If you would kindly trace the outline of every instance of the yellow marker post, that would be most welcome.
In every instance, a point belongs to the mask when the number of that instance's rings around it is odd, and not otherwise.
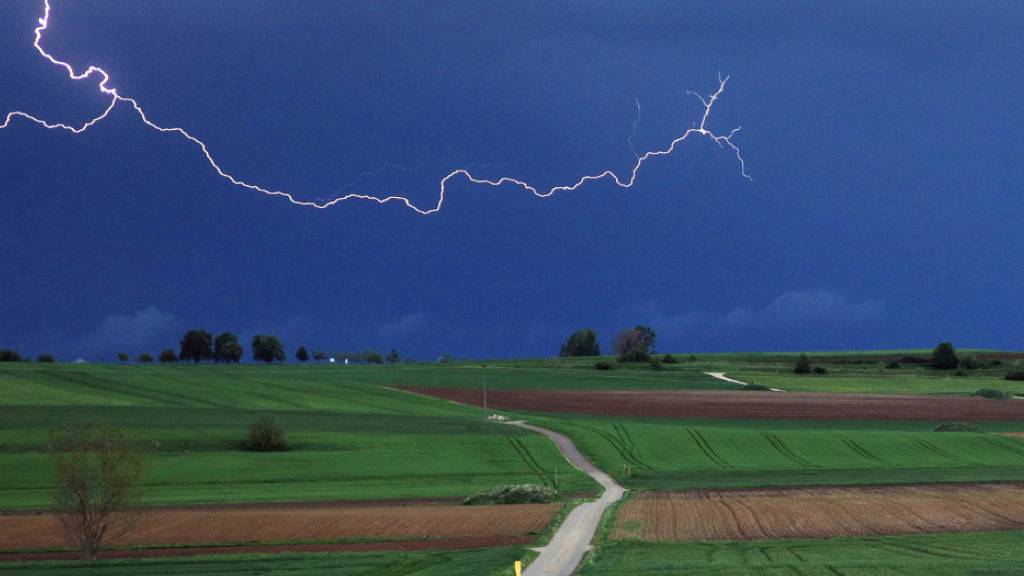
[[[521,576],[522,574],[522,562],[517,560],[514,565],[515,571],[515,575],[517,576]]]

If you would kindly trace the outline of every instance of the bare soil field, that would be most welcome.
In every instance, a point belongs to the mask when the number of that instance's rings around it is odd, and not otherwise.
[[[733,392],[693,391],[559,391],[490,389],[487,393],[487,403],[490,407],[511,410],[609,415],[684,418],[753,419],[982,421],[1000,421],[1024,419],[1024,402],[1001,401],[972,397],[949,396],[877,395],[739,391]],[[480,390],[449,388],[405,388],[412,392],[439,397],[466,404],[482,405],[483,398]]]
[[[183,546],[300,542],[321,549],[417,549],[421,547],[477,547],[518,543],[531,540],[545,529],[560,506],[556,504],[535,504],[492,506],[470,506],[416,503],[408,506],[385,505],[312,507],[307,505],[223,506],[148,509],[140,515],[136,524],[129,534],[107,540],[106,545],[129,547]],[[0,551],[22,549],[59,548],[67,545],[57,519],[49,514],[0,514]],[[363,539],[377,542],[328,542]],[[175,552],[163,551],[163,555],[181,553],[188,548]],[[299,550],[294,546],[283,546],[289,550]],[[275,551],[267,547],[258,547],[263,551]],[[233,551],[217,547],[218,552]],[[162,551],[154,550],[151,555],[159,555]]]
[[[1024,528],[1024,485],[972,484],[965,485],[890,486],[872,487],[639,493],[623,507],[616,521],[612,538],[666,541],[703,540],[742,540],[887,535],[936,532],[1019,530]]]

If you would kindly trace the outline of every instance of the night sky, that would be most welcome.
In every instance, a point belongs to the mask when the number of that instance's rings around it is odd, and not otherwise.
[[[712,92],[719,71],[732,77],[708,124],[717,133],[743,126],[737,138],[753,181],[743,179],[735,157],[706,140],[690,139],[675,155],[646,164],[635,187],[623,191],[604,181],[543,200],[513,187],[491,188],[453,181],[444,211],[424,218],[400,205],[350,201],[321,212],[232,186],[214,173],[192,143],[147,129],[126,105],[84,135],[74,135],[16,120],[0,134],[0,347],[109,361],[117,351],[154,353],[171,346],[191,327],[242,334],[275,333],[291,352],[298,345],[329,351],[393,347],[418,359],[554,355],[569,332],[584,325],[596,328],[606,349],[618,329],[638,323],[653,325],[662,351],[809,350],[932,346],[941,339],[963,346],[1024,349],[1024,283],[1021,184],[1024,179],[1024,4],[1017,2],[604,2],[366,2],[55,0],[44,47],[80,70],[92,63],[110,72],[118,92],[138,99],[156,123],[185,128],[203,139],[225,169],[248,181],[321,202],[343,192],[408,195],[416,204],[433,205],[442,176],[462,166],[481,177],[513,176],[547,188],[608,168],[625,173],[635,161],[628,140],[641,102],[634,144],[639,152],[663,147],[700,117],[700,102],[686,91]],[[32,31],[43,3],[19,0],[0,5],[0,118],[17,109],[58,122],[80,123],[102,111],[105,101],[93,81],[74,82],[32,49]]]

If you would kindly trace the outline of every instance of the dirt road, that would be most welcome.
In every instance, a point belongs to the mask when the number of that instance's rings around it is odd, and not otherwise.
[[[524,576],[570,576],[591,546],[591,541],[605,511],[613,504],[622,498],[625,490],[608,475],[592,464],[574,445],[567,437],[559,433],[522,422],[512,422],[510,424],[545,435],[552,439],[556,445],[570,463],[593,478],[604,487],[604,493],[596,500],[579,505],[568,515],[547,546],[540,549],[540,554],[524,571]]]

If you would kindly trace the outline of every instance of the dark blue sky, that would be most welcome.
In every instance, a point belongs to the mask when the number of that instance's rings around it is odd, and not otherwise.
[[[95,63],[110,72],[120,93],[137,98],[157,123],[187,128],[205,140],[225,168],[247,180],[319,201],[345,191],[406,195],[431,205],[441,176],[460,166],[492,179],[506,174],[548,187],[608,168],[626,172],[634,160],[628,142],[638,97],[643,111],[634,142],[640,151],[662,147],[699,117],[699,102],[685,91],[712,92],[719,69],[733,78],[709,123],[717,132],[743,125],[738,138],[754,182],[743,179],[734,158],[706,141],[691,140],[675,156],[648,163],[632,190],[599,183],[543,201],[519,190],[453,183],[444,212],[424,218],[400,206],[350,202],[320,212],[233,187],[215,175],[192,144],[145,128],[126,106],[88,133],[76,136],[17,121],[0,134],[0,347],[98,359],[173,346],[186,328],[279,333],[287,344],[332,350],[393,346],[416,357],[548,355],[575,327],[594,326],[606,347],[618,328],[641,322],[655,326],[662,350],[696,351],[834,349],[932,345],[943,338],[962,346],[1024,348],[1021,183],[1024,179],[1024,8],[1019,2],[667,2],[487,3],[381,2],[355,6],[324,2],[219,1],[55,1],[45,47],[80,69]],[[57,121],[82,122],[105,105],[93,83],[72,83],[32,49],[32,31],[42,3],[18,0],[0,6],[0,116],[16,108]]]

